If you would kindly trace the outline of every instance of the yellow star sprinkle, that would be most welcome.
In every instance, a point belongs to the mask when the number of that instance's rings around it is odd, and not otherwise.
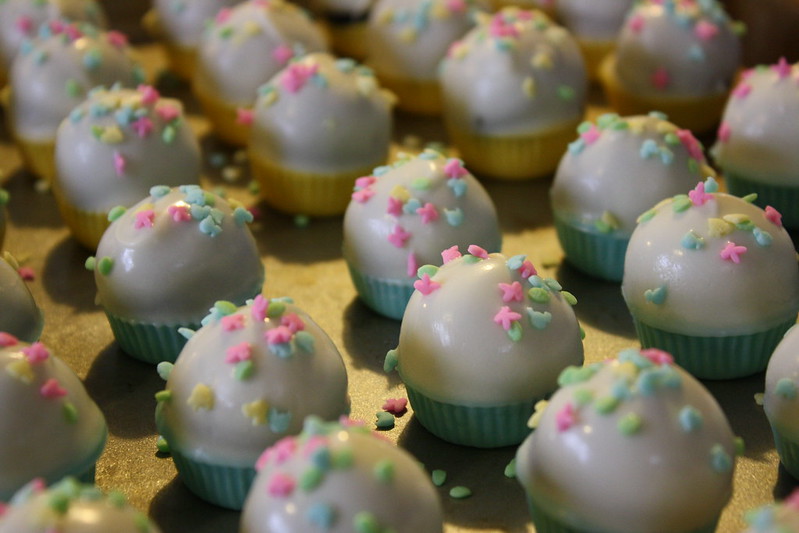
[[[404,187],[400,185],[396,185],[390,192],[390,196],[399,200],[403,202],[407,202],[410,198],[410,192]]]
[[[553,61],[551,55],[545,52],[540,51],[535,53],[531,60],[532,66],[539,69],[548,70],[552,69],[553,65]]]
[[[6,372],[13,377],[26,384],[31,384],[34,378],[34,374],[31,365],[25,358],[13,361],[6,366]]]
[[[264,400],[257,400],[252,402],[244,404],[241,406],[242,413],[245,417],[250,418],[253,426],[262,425],[266,423],[269,406]]]
[[[708,221],[708,232],[710,237],[721,237],[729,234],[736,229],[734,225],[720,218],[709,218]]]
[[[100,137],[100,141],[107,144],[118,144],[124,140],[124,136],[120,128],[116,125],[111,125],[113,126],[106,127]]]
[[[199,383],[193,389],[186,403],[196,411],[202,409],[208,410],[209,411],[213,409],[215,401],[213,390],[207,385]]]

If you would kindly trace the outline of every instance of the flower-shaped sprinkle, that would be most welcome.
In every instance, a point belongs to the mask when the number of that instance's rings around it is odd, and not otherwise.
[[[446,264],[457,258],[461,257],[462,255],[459,250],[457,244],[451,247],[442,251],[441,253],[443,264]]]
[[[502,299],[504,303],[515,301],[521,302],[524,298],[523,286],[517,281],[513,281],[512,283],[499,283],[498,286],[502,294]]]
[[[228,347],[225,353],[225,362],[229,364],[235,364],[244,361],[250,360],[252,356],[252,349],[248,342],[241,342],[241,343]]]
[[[435,281],[433,281],[427,273],[423,273],[421,279],[415,281],[413,285],[415,289],[424,295],[428,295],[437,290],[441,287],[441,284]]]
[[[741,245],[737,245],[733,242],[729,241],[724,248],[720,253],[720,256],[723,260],[730,261],[736,264],[740,264],[740,256],[747,252],[747,248]]]
[[[693,190],[689,191],[688,196],[693,205],[698,206],[702,206],[708,201],[712,199],[712,195],[705,192],[705,186],[704,182],[699,182]]]
[[[507,331],[511,329],[512,323],[521,319],[521,314],[517,312],[513,311],[507,306],[502,306],[492,319],[496,324],[501,325],[504,330]]]

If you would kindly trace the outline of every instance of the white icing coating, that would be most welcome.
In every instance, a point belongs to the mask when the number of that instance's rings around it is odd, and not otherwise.
[[[389,531],[399,533],[440,533],[443,529],[443,514],[438,494],[423,468],[412,455],[363,427],[348,427],[337,424],[322,425],[317,421],[309,419],[304,432],[297,438],[287,438],[265,452],[259,462],[260,468],[243,509],[239,533],[286,533],[304,531],[325,531],[331,533],[349,533],[355,531]],[[295,484],[286,494],[276,490],[281,480]],[[316,483],[308,483],[309,474],[316,474],[321,479]]]
[[[56,160],[58,189],[63,198],[78,209],[91,212],[106,212],[118,205],[130,206],[149,194],[150,188],[156,185],[174,186],[199,183],[201,160],[199,144],[190,126],[185,120],[182,103],[174,99],[161,98],[151,86],[141,86],[137,89],[114,88],[94,90],[60,125],[56,138]]]
[[[406,308],[402,322],[397,350],[398,371],[405,382],[433,400],[469,406],[495,406],[543,398],[557,388],[557,377],[566,366],[583,364],[583,350],[580,328],[571,305],[554,280],[543,280],[535,274],[525,279],[520,269],[523,260],[518,258],[519,267],[511,268],[506,257],[497,253],[482,259],[469,255],[448,261],[430,279],[435,287],[427,295],[417,286]],[[520,330],[521,339],[513,340],[507,327]],[[506,291],[512,287],[517,291],[515,297],[508,297]],[[505,325],[500,318],[503,313],[511,320]]]
[[[728,99],[716,143],[712,149],[717,164],[725,170],[768,184],[795,187],[799,157],[795,141],[799,131],[799,64],[790,65],[783,59],[777,64],[760,67],[746,71]]]
[[[189,49],[196,49],[200,42],[207,23],[214,18],[221,9],[231,7],[240,2],[240,0],[153,0],[153,7],[158,16],[159,21],[167,39],[177,45]]]
[[[440,75],[446,118],[457,128],[462,128],[479,135],[528,135],[574,123],[583,116],[587,89],[587,78],[583,59],[576,41],[564,28],[553,23],[541,11],[526,11],[515,8],[505,8],[495,15],[478,17],[479,24],[462,39],[453,44],[441,66]]]
[[[0,434],[5,435],[0,444],[0,500],[6,500],[34,477],[43,477],[49,482],[54,482],[67,475],[83,475],[91,469],[102,451],[107,431],[103,415],[73,371],[63,361],[52,355],[40,342],[31,345],[17,340],[7,334],[2,334],[0,342]]]
[[[216,300],[228,300],[240,303],[260,292],[264,279],[264,270],[256,243],[247,225],[252,216],[241,206],[195,186],[187,186],[179,188],[154,188],[155,195],[148,196],[130,208],[112,223],[104,234],[97,248],[95,273],[99,302],[106,311],[123,318],[150,323],[176,323],[199,322]],[[104,274],[103,264],[111,264],[110,271]]]
[[[556,0],[555,7],[557,19],[580,40],[596,42],[614,42],[628,12],[636,0]]]
[[[631,314],[645,324],[674,333],[699,336],[745,335],[770,329],[795,317],[799,308],[799,271],[791,238],[772,213],[769,218],[762,209],[737,197],[722,193],[712,193],[704,205],[695,205],[685,196],[665,200],[644,215],[631,237],[626,254],[622,292]],[[741,245],[747,249],[731,254],[722,252]]]
[[[72,109],[82,102],[90,89],[101,85],[110,86],[117,82],[126,87],[135,87],[144,81],[143,71],[133,57],[131,48],[123,34],[115,31],[103,32],[88,24],[60,25],[50,36],[35,39],[16,56],[13,62],[10,75],[11,97],[9,113],[11,113],[16,135],[24,139],[40,142],[53,141],[59,125]]]
[[[318,173],[349,172],[379,165],[387,161],[391,137],[393,94],[381,88],[371,71],[349,60],[338,60],[326,53],[313,53],[291,63],[260,88],[253,119],[249,148],[262,157],[289,168]]]
[[[95,0],[5,0],[0,3],[0,71],[7,72],[23,41],[35,37],[43,23],[61,19],[76,21],[88,22],[100,27],[106,27],[106,18],[100,4]]]
[[[43,316],[29,289],[18,273],[18,265],[12,256],[6,252],[0,259],[0,331],[7,332],[24,341],[31,342],[38,340],[43,328]]]
[[[116,492],[105,494],[94,485],[80,484],[72,478],[67,478],[48,488],[34,481],[17,494],[0,519],[0,533],[43,533],[47,532],[70,533],[160,533],[160,529],[141,512],[128,504],[122,494]]]
[[[356,182],[356,190],[344,216],[343,255],[348,264],[362,273],[373,277],[412,281],[416,275],[416,267],[426,264],[441,265],[441,250],[456,245],[465,248],[473,242],[491,252],[501,250],[501,234],[494,205],[481,184],[454,159],[448,159],[435,151],[427,150],[417,157],[402,158],[392,166],[375,169],[375,176],[366,178],[366,182]],[[416,210],[432,204],[427,215],[418,214]]]
[[[799,443],[799,327],[794,326],[785,335],[774,351],[769,361],[766,374],[764,401],[763,406],[771,427],[787,439]]]
[[[741,51],[740,39],[734,26],[721,4],[715,0],[645,0],[636,4],[629,13],[616,43],[615,75],[627,91],[637,94],[655,96],[692,97],[722,94],[729,90],[740,61]]]
[[[419,80],[433,82],[437,80],[438,65],[452,43],[464,36],[473,26],[473,13],[478,4],[477,0],[377,0],[369,15],[369,47],[365,63],[374,68],[378,76],[385,75],[395,78]]]
[[[576,379],[560,388],[545,408],[535,429],[516,452],[516,476],[536,506],[558,521],[576,529],[622,533],[665,531],[676,533],[687,533],[712,525],[731,496],[736,446],[728,421],[717,402],[701,383],[678,366],[659,364],[647,367],[637,350],[631,350],[635,355],[632,362],[622,353],[620,358],[581,369],[584,379]],[[605,413],[599,411],[615,403],[615,408]]]
[[[602,116],[595,122],[585,122],[578,129],[578,136],[561,160],[550,191],[551,203],[556,216],[576,227],[592,233],[603,233],[628,239],[636,226],[638,217],[662,199],[690,190],[697,182],[714,173],[707,167],[701,145],[688,130],[682,130],[658,115],[622,117],[612,114]]]
[[[250,107],[257,97],[257,89],[287,64],[292,57],[326,49],[325,37],[300,7],[283,0],[247,0],[233,7],[221,10],[205,32],[199,45],[197,70],[193,83],[202,86],[203,90],[229,104]]]
[[[799,492],[795,489],[784,501],[776,502],[747,511],[744,517],[748,527],[743,533],[787,533],[799,531]]]
[[[260,454],[280,439],[300,432],[306,415],[314,415],[332,421],[349,412],[346,371],[340,354],[328,336],[309,316],[294,305],[274,300],[268,301],[259,296],[255,302],[228,315],[211,319],[189,339],[171,371],[166,386],[170,399],[160,401],[156,418],[158,429],[172,448],[197,461],[237,467],[253,467]],[[243,366],[251,367],[248,375]]]

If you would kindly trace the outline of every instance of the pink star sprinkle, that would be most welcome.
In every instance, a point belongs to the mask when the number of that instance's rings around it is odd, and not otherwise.
[[[556,426],[559,432],[564,432],[576,424],[577,420],[577,414],[573,405],[571,403],[564,405],[562,409],[555,414]]]
[[[593,124],[591,124],[590,128],[584,132],[580,134],[581,139],[588,145],[592,144],[598,140],[600,136],[600,130]]]
[[[41,363],[49,358],[50,354],[47,348],[40,342],[36,342],[21,350],[30,364],[34,364]]]
[[[189,221],[192,219],[189,205],[171,205],[167,208],[167,212],[174,222],[180,222]]]
[[[251,126],[253,122],[254,114],[253,109],[247,108],[236,108],[236,123],[246,126]]]
[[[520,274],[524,280],[534,275],[537,275],[537,271],[533,264],[529,260],[525,260],[519,270]]]
[[[294,55],[292,48],[285,44],[281,44],[272,51],[272,57],[282,66],[287,64],[288,62]]]
[[[137,212],[135,215],[134,228],[136,229],[149,228],[153,226],[155,213],[152,209],[148,209]]]
[[[779,227],[782,227],[782,216],[780,212],[776,209],[769,205],[765,209],[765,217],[773,224]]]
[[[450,158],[444,166],[443,170],[446,176],[450,179],[457,179],[462,178],[468,174],[468,172],[464,167],[462,161],[456,158]]]
[[[159,92],[152,86],[150,85],[140,84],[137,89],[141,95],[141,102],[146,105],[150,105],[156,103],[160,97]]]
[[[180,108],[174,105],[167,105],[159,105],[155,110],[159,117],[166,122],[170,122],[180,117],[181,113]]]
[[[669,364],[673,364],[674,361],[672,356],[667,352],[659,349],[653,348],[647,349],[642,349],[640,353],[642,355],[653,363],[659,365]]]
[[[25,281],[33,281],[35,278],[35,271],[30,267],[24,266],[18,268],[17,272],[20,277]]]
[[[284,437],[278,441],[272,446],[268,448],[261,454],[256,462],[255,468],[260,471],[265,466],[274,460],[277,464],[281,464],[291,457],[297,447],[296,439],[293,437]]]
[[[112,30],[107,33],[107,39],[109,43],[113,46],[117,48],[125,48],[128,44],[128,40],[126,36],[122,33],[118,31]]]
[[[375,191],[369,188],[364,188],[353,192],[351,196],[353,200],[359,203],[365,203],[375,195]]]
[[[387,213],[394,216],[398,216],[402,215],[403,206],[403,202],[398,198],[392,196],[388,196],[388,202]]]
[[[777,74],[779,79],[783,79],[789,75],[791,71],[791,66],[784,57],[781,57],[778,62],[778,63],[772,66],[772,70]]]
[[[667,88],[670,82],[670,75],[667,69],[663,67],[658,67],[651,77],[651,84],[656,88],[662,90]]]
[[[411,252],[408,254],[406,266],[406,272],[409,277],[413,277],[417,275],[418,267],[418,263],[415,254]]]
[[[29,35],[33,29],[33,21],[30,17],[26,16],[21,16],[16,19],[15,24],[16,28],[21,32],[27,35]]]
[[[747,252],[747,247],[740,245],[736,245],[732,242],[727,242],[725,248],[720,252],[720,256],[723,260],[730,261],[736,264],[739,264],[741,259],[740,256]]]
[[[469,245],[467,250],[469,254],[482,259],[488,259],[488,254],[486,250],[476,245],[472,244],[473,245]]]
[[[369,187],[374,184],[378,179],[374,176],[363,176],[355,179],[355,188],[365,188]]]
[[[318,65],[314,64],[308,65],[300,63],[295,63],[290,65],[284,70],[280,80],[285,90],[291,93],[296,93],[303,88],[310,78],[315,75],[318,69]]]
[[[421,216],[422,222],[424,224],[428,224],[435,221],[439,219],[439,214],[434,204],[427,202],[423,207],[417,208],[416,213]]]
[[[255,297],[251,306],[251,315],[254,320],[260,322],[264,321],[266,319],[268,306],[268,300],[259,294]]]
[[[414,281],[413,287],[421,293],[426,296],[437,290],[441,287],[440,283],[433,281],[427,273],[422,275],[421,279]]]
[[[67,393],[66,389],[63,388],[55,378],[50,378],[41,386],[40,390],[40,394],[45,398],[52,399],[62,397],[66,395]]]
[[[9,333],[5,332],[0,332],[0,347],[9,347],[18,344],[18,339],[13,335]]]
[[[441,253],[443,264],[446,264],[457,258],[461,257],[462,255],[459,250],[457,245],[455,245],[442,251]]]
[[[731,128],[728,122],[722,121],[718,129],[717,136],[720,142],[726,142],[729,140],[731,133]]]
[[[237,330],[245,328],[244,316],[240,314],[233,314],[222,317],[220,322],[222,327],[223,331],[228,332]]]
[[[48,25],[52,33],[57,35],[63,33],[64,29],[64,24],[62,21],[58,20],[52,20],[54,21],[50,21]]]
[[[705,20],[700,20],[694,28],[694,33],[700,40],[704,41],[708,41],[715,37],[719,32],[719,28],[714,24]]]
[[[292,331],[287,327],[282,325],[275,328],[269,330],[264,334],[265,338],[269,344],[284,344],[290,342],[292,335]]]
[[[504,330],[507,331],[511,328],[512,322],[516,321],[521,319],[521,314],[510,310],[509,306],[502,306],[499,312],[494,316],[493,320],[496,324],[501,325]]]
[[[226,351],[225,362],[229,364],[236,364],[245,361],[250,360],[252,356],[252,349],[248,342],[241,342],[241,343],[228,347]]]
[[[394,398],[390,399],[387,399],[383,405],[381,409],[396,416],[401,416],[407,412],[407,405],[408,401],[404,398]]]
[[[281,318],[281,325],[287,327],[292,334],[304,330],[305,326],[304,321],[295,313],[291,312],[284,314]]]
[[[124,176],[127,162],[125,158],[117,151],[113,151],[113,164],[116,176],[120,177]]]
[[[691,157],[700,162],[704,161],[704,156],[701,145],[697,139],[694,136],[690,130],[686,129],[677,129],[676,134],[682,145],[689,153]]]
[[[147,117],[142,117],[131,123],[132,128],[140,138],[145,138],[151,133],[153,129],[153,125],[151,119]]]
[[[72,42],[83,37],[83,32],[74,24],[69,24],[63,27],[63,31]],[[113,36],[109,33],[107,36],[109,43],[115,46],[112,40]]]
[[[459,13],[465,11],[466,7],[466,3],[462,0],[447,0],[446,5],[448,9],[452,12]]]
[[[500,282],[498,286],[502,294],[502,299],[504,303],[515,301],[521,302],[524,298],[522,285],[517,280],[509,284]]]
[[[226,22],[230,17],[233,11],[229,8],[221,8],[217,13],[214,21],[218,24],[222,24]]]
[[[738,99],[742,99],[749,95],[752,89],[751,85],[745,82],[741,82],[736,86],[732,92],[732,96]]]
[[[392,233],[388,237],[388,241],[396,247],[399,248],[403,248],[407,240],[411,237],[410,233],[404,230],[400,225],[396,225]]]
[[[645,25],[645,21],[643,15],[637,14],[630,17],[628,22],[628,26],[631,31],[636,34],[639,34]]]
[[[281,473],[277,473],[273,474],[267,485],[267,490],[270,496],[284,498],[291,495],[295,488],[295,480],[287,474]]]
[[[499,38],[508,37],[513,38],[517,38],[519,34],[517,28],[512,24],[507,23],[503,15],[501,13],[495,15],[490,22],[489,32],[492,37]]]
[[[705,192],[705,187],[704,182],[699,182],[693,190],[689,191],[688,196],[694,206],[701,206],[713,198],[711,194]]]

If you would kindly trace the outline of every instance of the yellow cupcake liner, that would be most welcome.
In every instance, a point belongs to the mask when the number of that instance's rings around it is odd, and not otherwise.
[[[84,247],[92,251],[96,250],[100,240],[109,224],[106,212],[92,212],[78,209],[67,200],[59,189],[56,177],[56,183],[54,183],[53,191],[57,206],[64,222],[70,231],[74,239],[78,241]]]
[[[224,142],[239,147],[247,146],[251,127],[237,122],[239,106],[226,103],[210,93],[202,83],[197,83],[196,78],[192,84],[192,91],[199,102],[208,120],[215,135]]]
[[[274,163],[250,149],[249,155],[253,176],[260,184],[260,195],[270,206],[285,213],[312,216],[327,216],[343,214],[349,204],[355,181],[358,177],[372,174],[373,165],[347,172],[316,173],[294,170]]]
[[[382,86],[395,94],[397,98],[397,108],[408,113],[427,116],[437,116],[441,115],[443,107],[441,88],[437,80],[419,80],[407,78],[400,78],[376,72],[377,76]]]
[[[640,95],[629,92],[619,83],[615,73],[615,54],[607,55],[600,65],[598,75],[608,101],[611,107],[621,115],[628,115],[645,114],[651,111],[659,111],[665,113],[670,121],[682,128],[688,129],[696,133],[710,132],[719,124],[728,96],[727,92],[706,96],[684,97],[675,97]]]
[[[543,132],[527,135],[505,136],[485,136],[473,134],[458,126],[449,120],[445,120],[448,133],[453,144],[458,150],[468,169],[473,173],[481,176],[506,180],[522,180],[542,177],[552,174],[556,169],[570,142],[574,140],[576,135],[575,130],[581,120],[571,121]]]

